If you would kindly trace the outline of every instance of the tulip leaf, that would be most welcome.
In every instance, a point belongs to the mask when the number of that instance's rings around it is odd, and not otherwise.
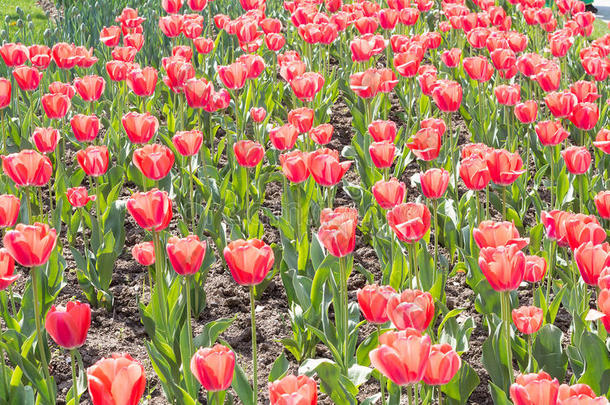
[[[278,380],[284,377],[287,373],[290,365],[288,361],[284,352],[283,351],[274,362],[270,371],[268,379],[270,383],[271,382]]]
[[[508,397],[505,391],[502,390],[502,389],[492,382],[489,382],[489,386],[491,395],[492,396],[493,402],[496,405],[511,405],[511,402]]]
[[[195,337],[193,342],[196,349],[200,347],[210,347],[217,341],[219,336],[236,320],[237,314],[233,318],[224,318],[209,322],[204,327],[202,333]]]
[[[560,381],[564,380],[566,371],[568,358],[562,348],[561,343],[563,334],[559,328],[551,324],[546,324],[537,333],[532,349],[532,354],[538,363],[539,367],[547,372],[552,376]]]
[[[467,403],[468,399],[474,390],[480,383],[480,379],[472,367],[467,362],[462,362],[462,365],[450,382],[442,386],[442,392],[446,395],[447,403],[453,405],[462,405]]]
[[[599,395],[605,396],[610,395],[610,353],[602,340],[597,336],[589,332],[585,332],[581,338],[579,350],[582,357],[584,368],[583,373],[578,380],[579,383],[587,384]]]

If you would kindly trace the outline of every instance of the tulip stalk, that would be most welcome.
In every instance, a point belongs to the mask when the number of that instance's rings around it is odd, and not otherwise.
[[[410,265],[410,270],[412,274],[412,277],[415,277],[416,285],[419,290],[422,290],[417,263],[416,253],[417,249],[416,243],[407,243],[408,248]],[[409,289],[413,286],[409,285]]]
[[[162,251],[163,247],[161,243],[159,233],[153,230],[153,240],[155,255],[155,285],[157,292],[157,301],[161,314],[163,325],[166,328],[168,319],[167,314],[167,309],[164,298],[165,290],[164,282],[163,278],[162,255]]]
[[[502,291],[501,294],[501,311],[502,319],[504,326],[503,325],[504,338],[506,346],[507,355],[508,363],[507,365],[510,384],[512,384],[514,379],[513,372],[512,359],[511,336],[511,325],[510,302],[510,291]]]
[[[348,273],[348,262],[346,257],[339,258],[340,278],[340,287],[341,315],[341,327],[340,329],[343,336],[341,336],[342,346],[343,367],[346,374],[349,368],[348,355],[348,340],[349,336],[348,329],[349,322],[348,299],[347,277]]]
[[[436,282],[437,275],[438,257],[438,240],[439,236],[438,221],[437,215],[438,207],[438,199],[433,199],[433,213],[434,235],[434,251],[433,274],[433,283]],[[478,206],[478,193],[477,195],[477,208]],[[478,213],[478,208],[477,211]]]
[[[71,368],[72,376],[72,396],[74,405],[78,405],[79,403],[80,397],[78,393],[78,381],[77,377],[76,354],[76,349],[71,349],[69,353],[70,353]]]
[[[252,351],[253,371],[253,404],[256,404],[258,399],[258,386],[257,363],[257,349],[256,330],[255,307],[255,298],[254,287],[252,284],[249,288],[250,303],[251,315]]]
[[[195,227],[195,211],[193,195],[193,183],[194,179],[193,178],[194,176],[192,164],[194,158],[192,157],[190,158],[189,159],[189,199],[190,203],[191,225],[191,229],[194,233]]]
[[[40,354],[41,364],[47,385],[48,388],[52,387],[52,382],[49,370],[49,365],[46,355],[46,349],[44,345],[44,336],[42,330],[42,310],[40,307],[38,278],[41,274],[37,274],[43,269],[34,267],[35,268],[31,268],[32,290],[34,305],[34,315],[36,328],[37,342]]]
[[[191,283],[192,275],[188,274],[185,278],[184,289],[185,287],[186,312],[186,316],[188,337],[189,351],[187,361],[190,359],[194,352],[193,335],[192,329],[191,314]],[[183,367],[186,381],[189,381],[192,377],[190,370],[187,362],[186,364],[183,359]]]
[[[380,375],[380,383],[381,405],[385,405],[385,380],[384,376],[381,372]],[[378,345],[381,345],[380,340],[379,341],[381,334],[381,326],[380,324],[376,324],[377,334]]]

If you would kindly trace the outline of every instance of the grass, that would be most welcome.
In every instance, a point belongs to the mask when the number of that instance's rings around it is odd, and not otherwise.
[[[22,42],[29,40],[33,43],[42,41],[43,37],[43,33],[47,27],[48,19],[43,10],[37,5],[35,0],[0,0],[0,13],[4,18],[0,23],[0,30],[6,30],[8,21],[8,40],[13,41],[18,40]],[[33,25],[33,30],[29,31],[29,23],[30,19]],[[19,28],[20,20],[22,21],[23,27]],[[17,7],[21,8],[21,13],[17,12]]]
[[[592,33],[593,38],[598,38],[606,34],[610,34],[610,28],[608,25],[608,23],[599,19],[595,19],[597,20],[594,23],[594,28],[593,35]]]

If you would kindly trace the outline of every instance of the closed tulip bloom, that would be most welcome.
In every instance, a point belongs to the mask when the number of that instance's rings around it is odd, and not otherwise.
[[[240,140],[234,144],[233,150],[236,158],[239,165],[250,168],[255,167],[261,162],[264,156],[264,151],[263,146],[256,142],[249,140]]]
[[[518,120],[522,123],[526,124],[535,122],[537,117],[538,109],[538,103],[534,100],[527,100],[523,102],[516,104],[514,110],[515,115]]]
[[[473,229],[473,236],[479,248],[494,247],[498,247],[508,245],[516,245],[520,249],[524,248],[529,242],[529,240],[525,238],[521,238],[517,229],[513,222],[506,221],[498,222],[487,220],[481,222],[478,227]]]
[[[102,77],[94,75],[90,75],[79,78],[74,79],[74,86],[76,91],[83,100],[89,102],[98,100],[103,92],[105,88],[105,81]]]
[[[312,140],[317,144],[322,146],[328,144],[331,140],[333,135],[334,129],[333,125],[329,124],[330,123],[327,123],[316,126],[309,131],[309,135]]]
[[[285,151],[293,148],[295,144],[299,134],[298,129],[292,124],[288,123],[280,127],[276,127],[272,129],[269,133],[269,138],[274,148],[281,151]]]
[[[541,281],[546,273],[547,267],[547,260],[543,257],[532,255],[526,255],[525,272],[524,276],[524,280],[531,283],[535,283]]]
[[[596,126],[599,119],[599,110],[597,104],[588,102],[583,102],[577,104],[573,110],[569,118],[572,123],[579,129],[587,131],[592,129]]]
[[[179,14],[174,14],[168,15],[158,18],[158,23],[159,27],[164,35],[169,38],[175,38],[181,35],[183,31],[183,24],[184,20],[183,15]]]
[[[288,114],[288,122],[298,129],[299,133],[305,133],[309,132],[312,127],[314,118],[314,110],[306,107],[302,107],[297,109],[291,110]]]
[[[279,159],[282,170],[283,173],[290,182],[295,183],[300,183],[304,181],[308,178],[310,173],[308,167],[308,154],[298,150],[297,150],[280,155]]]
[[[522,333],[527,335],[535,333],[540,329],[543,321],[543,310],[534,306],[522,306],[512,310],[512,318],[516,328]]]
[[[547,94],[544,98],[545,103],[553,115],[558,118],[564,118],[569,117],[576,106],[578,102],[577,97],[572,93],[568,91],[564,91],[560,92],[552,92]]]
[[[561,70],[559,66],[552,62],[551,62],[537,68],[536,67],[537,73],[533,75],[534,80],[538,83],[543,91],[548,92],[555,91],[559,89],[561,80]]]
[[[325,80],[323,76],[316,72],[306,72],[299,75],[297,74],[293,79],[289,81],[291,88],[298,99],[304,102],[311,102],[316,95],[322,88],[324,86]],[[301,69],[302,62],[298,61],[284,67],[280,67],[280,75],[284,70],[285,74],[281,76],[283,77],[290,74],[289,68],[296,66],[296,68]],[[303,62],[302,68],[303,72],[306,68]]]
[[[120,41],[121,35],[121,28],[118,26],[113,26],[107,27],[105,26],[101,29],[99,37],[101,42],[105,45],[109,47],[114,47],[118,45]]]
[[[159,123],[157,118],[149,113],[145,113],[129,112],[122,117],[122,125],[130,141],[136,144],[144,144],[150,141],[157,131],[159,127]]]
[[[268,383],[270,403],[272,405],[313,405],[317,404],[317,386],[314,380],[307,376],[303,375],[296,376],[294,375],[287,375],[281,379]]]
[[[430,351],[431,341],[428,335],[423,336],[418,332],[413,329],[408,329],[400,332],[387,332],[383,334],[379,338],[381,345],[369,353],[372,366],[397,385],[402,386],[420,382],[423,378],[424,373],[427,365]]]
[[[339,155],[337,151],[323,148],[310,153],[309,156],[308,165],[310,172],[316,183],[322,186],[329,187],[339,183],[351,165],[351,161],[339,162]]]
[[[525,257],[524,253],[520,251],[518,245],[511,245],[496,247],[481,248],[478,262],[482,272],[494,290],[499,291],[509,291],[516,290],[523,280],[525,269]]]
[[[430,128],[422,128],[414,135],[406,145],[417,158],[426,161],[434,160],[438,157],[442,143],[441,139],[441,135],[436,129]]]
[[[355,93],[358,96],[364,98],[371,98],[375,96],[380,92],[389,92],[395,87],[398,82],[392,70],[384,69],[375,69],[371,68],[363,72],[352,74],[349,79],[350,87]]]
[[[248,71],[246,65],[240,62],[236,62],[230,65],[218,67],[218,73],[221,80],[226,87],[234,90],[243,88],[244,85],[247,78]]]
[[[252,239],[246,240],[240,239],[230,242],[224,249],[223,254],[228,267],[235,281],[240,285],[257,285],[263,281],[274,264],[274,253],[270,246],[261,240],[257,239]]]
[[[433,168],[420,175],[421,186],[424,196],[430,199],[437,199],[442,197],[448,186],[450,178],[449,172],[441,168]]]
[[[437,118],[429,118],[425,119],[420,122],[420,126],[422,129],[427,128],[435,129],[435,130],[441,134],[441,136],[445,134],[446,130],[446,126],[445,122],[441,119]]]
[[[198,236],[194,235],[189,235],[184,238],[178,238],[173,236],[168,239],[166,248],[169,260],[177,274],[184,275],[188,275],[197,273],[201,267],[206,253],[206,241],[200,241]]]
[[[158,74],[157,70],[151,67],[146,67],[142,69],[135,69],[128,73],[126,80],[128,86],[135,95],[143,97],[148,97],[154,94],[154,93],[158,78]]]
[[[50,64],[51,60],[51,49],[44,45],[30,45],[28,49],[30,60],[33,66],[37,68],[42,70],[47,69]]]
[[[154,180],[160,180],[168,175],[174,162],[175,158],[173,152],[166,146],[159,144],[149,144],[151,145],[146,145],[134,151],[133,158],[134,165],[148,178]],[[183,137],[183,134],[177,132],[177,136]]]
[[[11,101],[12,87],[10,80],[0,77],[0,110],[5,108],[9,105]]]
[[[179,131],[173,136],[172,141],[176,149],[180,155],[185,156],[193,156],[197,154],[201,147],[203,142],[203,132],[195,130],[189,131]]]
[[[610,267],[606,267],[600,274],[598,280],[598,287],[602,290],[606,289],[610,289]]]
[[[561,384],[559,388],[558,401],[558,405],[608,405],[608,398],[601,396],[596,396],[595,392],[586,384],[576,384],[569,386],[566,384]]]
[[[400,294],[396,294],[389,298],[387,306],[387,314],[393,325],[400,330],[404,330],[408,328],[412,328],[422,332],[428,327],[434,315],[434,299],[430,293],[417,290],[406,289]]]
[[[141,363],[135,360],[128,354],[114,354],[109,358],[104,358],[98,361],[87,369],[87,380],[89,392],[93,405],[137,405],[143,395],[146,385],[146,381],[144,368]]]
[[[155,251],[154,244],[151,240],[146,242],[142,242],[134,245],[131,251],[132,256],[137,262],[143,266],[152,266],[155,262]]]
[[[577,175],[586,173],[591,165],[592,157],[589,151],[584,147],[575,146],[571,146],[561,152],[563,158],[566,165],[566,169],[571,173]]]
[[[461,49],[457,48],[453,48],[442,52],[441,57],[442,62],[449,68],[454,68],[460,65],[461,58],[462,54]]]
[[[235,353],[225,346],[216,343],[212,348],[200,348],[193,356],[190,363],[190,369],[201,385],[207,390],[212,392],[219,391],[223,391],[229,388],[233,379],[235,364]]]
[[[495,88],[494,91],[497,100],[500,105],[510,106],[514,106],[519,102],[520,98],[520,85],[500,85]]]
[[[60,81],[57,81],[50,83],[48,89],[50,94],[56,94],[58,93],[67,96],[70,101],[76,93],[75,87],[68,83],[58,82]]]
[[[382,324],[388,321],[389,319],[387,312],[387,304],[389,299],[397,293],[391,286],[379,286],[374,284],[372,285],[367,285],[357,291],[357,296],[359,307],[363,316],[368,322],[376,324]]]
[[[52,57],[54,61],[58,68],[67,70],[75,67],[80,59],[76,53],[76,46],[73,44],[69,44],[64,42],[60,42],[55,44],[52,48]]]
[[[403,182],[399,182],[396,178],[392,177],[389,181],[381,180],[378,181],[373,185],[372,190],[375,199],[381,208],[388,210],[393,208],[403,202],[406,194],[406,186]]]
[[[383,169],[391,167],[393,162],[396,148],[392,142],[388,141],[383,141],[379,142],[374,142],[370,145],[369,150],[372,162],[379,169]]]
[[[147,192],[138,192],[133,194],[127,201],[127,209],[139,226],[146,230],[159,231],[164,229],[168,226],[172,216],[172,204],[167,192],[159,190],[155,188]]]
[[[371,136],[375,142],[387,141],[394,142],[397,134],[397,129],[396,124],[392,121],[377,120],[370,123],[368,127],[368,131]]]
[[[162,7],[165,11],[166,13],[171,14],[175,14],[179,12],[182,6],[183,5],[182,0],[162,0],[161,3]]]
[[[13,195],[9,194],[2,194],[0,197],[0,228],[12,227],[16,224],[19,213],[20,207],[20,202],[19,198]]]
[[[53,127],[43,128],[38,127],[34,131],[32,135],[32,139],[38,151],[44,154],[50,153],[54,152],[58,144],[59,140],[59,131]]]
[[[358,213],[356,209],[347,207],[337,207],[334,211],[329,208],[324,209],[321,214],[321,225],[318,233],[318,237],[328,252],[336,257],[343,257],[353,252],[355,245],[355,236],[358,218]]]
[[[610,129],[602,128],[597,134],[593,145],[601,150],[606,154],[610,154]],[[0,86],[1,88],[1,81]],[[1,102],[0,107],[1,109]],[[1,94],[0,97],[1,100]]]
[[[403,242],[412,243],[419,241],[429,230],[431,217],[429,209],[424,204],[416,203],[403,203],[396,206],[391,210],[387,212],[386,216],[388,223],[398,238]]]
[[[103,175],[107,172],[109,164],[109,159],[110,159],[108,150],[106,146],[90,146],[85,149],[77,151],[77,160],[80,166],[87,175],[94,177],[98,177]]]
[[[78,301],[69,301],[65,308],[57,308],[54,304],[50,309],[46,316],[45,323],[45,329],[57,345],[67,350],[78,348],[84,344],[91,324],[91,311],[90,306],[86,303],[81,303]]]
[[[37,222],[32,225],[17,224],[14,230],[7,231],[3,239],[4,246],[15,260],[24,267],[37,267],[46,263],[55,247],[57,236],[57,232],[47,224]]]
[[[591,82],[582,80],[574,83],[570,86],[570,91],[577,96],[578,102],[594,102],[602,96],[598,92],[597,86],[595,82]]]
[[[606,330],[606,331],[610,331],[610,289],[602,289],[599,293],[597,300],[598,308],[605,316],[601,318],[601,320]]]
[[[13,258],[5,248],[0,248],[0,291],[3,291],[20,278],[20,274],[14,274],[15,262]]]
[[[43,74],[34,67],[25,66],[21,66],[13,70],[12,74],[20,89],[24,91],[32,91],[37,89]]]
[[[53,170],[51,162],[48,157],[33,150],[26,149],[16,153],[10,154],[6,156],[1,156],[2,162],[2,167],[5,174],[19,187],[34,186],[43,186],[48,182],[52,174]]]
[[[90,142],[94,141],[97,136],[99,132],[100,127],[100,123],[98,117],[94,115],[88,115],[78,114],[73,116],[70,122],[71,127],[76,139],[80,142]]]
[[[485,158],[490,172],[491,180],[496,184],[500,186],[506,186],[512,184],[519,176],[525,172],[523,168],[523,162],[518,153],[512,153],[504,149],[497,149],[487,154]]]
[[[28,48],[24,45],[20,43],[6,43],[0,47],[0,55],[7,67],[13,67],[23,65],[29,58],[29,53]]]
[[[459,356],[452,346],[446,343],[441,344],[435,344],[430,347],[430,352],[426,369],[422,380],[429,385],[443,385],[449,383],[461,367],[461,360]]]
[[[91,201],[96,201],[96,195],[89,195],[86,187],[81,186],[79,187],[68,188],[66,191],[66,196],[70,204],[75,208],[79,208],[84,207]]]
[[[41,97],[41,102],[46,115],[50,119],[60,119],[64,117],[67,113],[70,108],[71,104],[70,98],[63,94],[54,93],[52,94],[46,94]]]
[[[254,122],[259,123],[263,122],[267,114],[267,113],[264,107],[252,107],[250,110],[250,116]]]
[[[593,243],[589,241],[576,248],[574,252],[574,258],[584,282],[589,285],[597,285],[598,280],[601,273],[604,268],[610,266],[610,246],[606,243],[594,245]]]
[[[466,72],[471,78],[479,82],[486,82],[490,80],[493,75],[494,71],[493,65],[489,61],[487,58],[480,56],[476,56],[474,57],[470,57],[464,58],[463,65]]]
[[[213,50],[214,46],[214,42],[212,39],[201,37],[193,39],[193,43],[197,52],[206,55],[210,53]]]
[[[570,134],[561,126],[561,121],[541,121],[536,124],[535,129],[536,133],[541,144],[545,146],[554,146],[559,144],[565,140]]]
[[[461,104],[463,91],[461,85],[457,82],[450,80],[438,80],[436,85],[432,91],[432,96],[435,103],[440,110],[444,112],[453,112],[458,110]]]
[[[610,219],[610,191],[601,191],[595,196],[594,200],[599,216],[605,219]]]
[[[556,404],[559,390],[559,383],[556,379],[552,379],[548,373],[542,371],[538,373],[524,374],[518,375],[515,381],[510,388],[510,397],[515,405],[548,404]]]
[[[476,156],[471,156],[461,161],[459,170],[460,176],[466,187],[471,190],[481,190],[487,187],[491,180],[491,176],[486,162],[483,158]]]

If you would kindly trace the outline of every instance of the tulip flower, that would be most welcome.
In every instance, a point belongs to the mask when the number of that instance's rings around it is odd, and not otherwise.
[[[436,344],[430,346],[430,352],[425,372],[422,380],[429,385],[444,385],[450,382],[457,373],[461,366],[461,359],[452,346],[446,343]],[[442,394],[439,390],[439,395],[443,395]]]
[[[75,208],[80,208],[84,207],[91,201],[96,201],[96,195],[89,195],[86,187],[78,187],[70,188],[66,190],[66,196],[70,204]]]
[[[486,82],[490,80],[493,75],[494,71],[493,65],[484,57],[480,56],[476,56],[474,57],[470,57],[464,58],[463,63],[464,69],[471,79],[473,79],[479,82]]]
[[[42,96],[41,101],[45,113],[49,119],[60,119],[64,117],[67,113],[70,108],[71,104],[70,98],[66,95],[57,93],[51,94],[46,94]]]
[[[235,364],[235,353],[225,346],[216,343],[212,348],[201,348],[193,355],[190,365],[190,370],[204,388],[212,393],[225,390],[229,388],[233,379]]]
[[[308,165],[311,174],[317,184],[326,187],[330,187],[340,182],[344,175],[350,167],[352,162],[350,161],[339,162],[339,155],[337,151],[325,148],[321,148],[309,154]]]
[[[308,158],[308,154],[298,150],[297,150],[280,155],[279,160],[282,168],[282,172],[291,183],[301,183],[309,178]]]
[[[504,149],[497,149],[492,151],[485,156],[490,173],[491,179],[494,183],[500,186],[507,186],[516,181],[519,176],[525,172],[523,169],[523,162],[518,153],[512,153]]]
[[[449,183],[449,172],[443,169],[433,168],[421,174],[420,179],[422,191],[425,197],[431,199],[440,199],[446,190]]]
[[[289,375],[268,384],[270,405],[292,404],[299,405],[315,405],[318,403],[317,398],[317,386],[314,380],[308,376],[302,375],[297,376],[293,375]]]
[[[494,91],[498,104],[506,106],[513,106],[517,104],[520,100],[520,90],[521,90],[519,85],[500,85],[495,88]]]
[[[316,95],[322,88],[324,86],[325,80],[323,76],[316,72],[304,72],[303,74],[297,75],[290,81],[290,85],[296,97],[303,102],[311,102]],[[303,63],[303,72],[306,67]],[[282,72],[282,68],[280,66],[280,73]],[[288,67],[284,67],[284,69],[288,69]]]
[[[73,100],[72,99],[76,93],[75,87],[68,83],[58,82],[60,81],[57,81],[50,83],[48,89],[50,94],[61,94],[67,96],[69,100]]]
[[[38,68],[25,66],[21,66],[12,71],[13,75],[18,85],[21,90],[26,91],[33,91],[37,89],[43,74],[36,69]]]
[[[19,187],[36,186],[40,187],[48,182],[53,171],[51,162],[49,158],[33,150],[26,149],[6,156],[1,156],[2,160],[2,165],[4,173]]]
[[[535,283],[541,281],[545,274],[547,269],[547,263],[545,258],[540,256],[531,255],[526,255],[525,270],[524,276],[524,280],[531,283]]]
[[[155,262],[155,252],[154,245],[152,241],[142,242],[134,245],[131,251],[133,257],[137,262],[143,266],[152,266]]]
[[[375,183],[372,188],[372,192],[375,198],[375,199],[382,209],[389,210],[402,203],[403,204],[406,193],[406,185],[402,182],[400,182],[394,177],[387,181],[381,179]]]
[[[375,142],[387,141],[394,142],[397,134],[397,129],[396,124],[392,121],[386,121],[378,120],[370,123],[368,127],[368,131],[371,136]]]
[[[32,135],[32,140],[38,151],[44,154],[50,153],[54,152],[58,144],[59,140],[59,131],[53,127],[43,128],[36,127]]]
[[[406,145],[417,158],[426,161],[431,161],[436,159],[439,155],[442,142],[441,139],[441,134],[435,128],[422,128],[414,135]]]
[[[98,177],[104,175],[108,169],[109,161],[109,153],[106,146],[90,146],[85,149],[77,151],[77,160],[80,166],[87,175],[94,177]]]
[[[396,85],[398,81],[395,76],[392,70],[388,69],[376,69],[372,68],[362,72],[351,74],[349,80],[351,89],[355,92],[357,96],[367,99],[375,96],[380,92],[390,92]]]
[[[437,83],[432,92],[432,96],[435,103],[440,110],[444,112],[453,112],[458,110],[461,104],[462,98],[462,88],[460,84],[454,81],[448,80],[438,80]]]
[[[535,129],[537,135],[542,145],[547,146],[553,146],[557,145],[565,140],[569,135],[569,134],[562,126],[560,121],[541,121],[536,124]]]
[[[517,229],[513,222],[504,221],[502,222],[496,222],[488,220],[480,223],[478,227],[473,229],[473,236],[476,243],[480,249],[491,247],[495,248],[503,246],[513,245],[517,246],[519,250],[524,248],[530,241],[526,238],[521,238]]]
[[[267,113],[267,112],[264,107],[252,107],[250,110],[250,116],[254,122],[258,123],[262,123],[266,117]]]
[[[572,111],[569,118],[572,123],[578,128],[584,131],[592,130],[597,124],[599,119],[599,110],[597,104],[588,102],[583,102],[577,104]]]
[[[276,127],[272,129],[269,133],[269,139],[276,150],[285,151],[293,148],[295,144],[299,134],[298,129],[292,124],[288,123],[280,127]]]
[[[400,294],[396,294],[389,298],[387,306],[387,314],[392,323],[397,329],[402,330],[412,328],[421,332],[425,331],[434,316],[434,299],[430,293],[417,290],[406,289]]]
[[[69,301],[65,308],[56,308],[54,304],[50,309],[46,316],[45,327],[48,333],[55,342],[64,349],[70,350],[82,346],[85,342],[91,322],[91,311],[89,305],[85,303],[84,304],[77,301]]]
[[[544,404],[555,404],[557,400],[559,388],[559,383],[556,379],[552,379],[548,373],[542,371],[538,373],[520,374],[515,381],[510,387],[510,397],[515,405],[528,405],[533,403]]]
[[[584,243],[591,242],[595,245],[601,244],[606,238],[605,232],[595,217],[591,215],[577,214],[573,214],[565,219],[564,226],[565,239],[571,250],[575,250]]]
[[[0,248],[0,291],[3,291],[20,278],[20,274],[14,274],[15,262],[13,258],[10,254],[6,248]]]
[[[20,206],[20,202],[19,198],[13,195],[7,194],[2,194],[0,197],[0,228],[12,227],[16,224],[19,214]]]
[[[158,74],[157,70],[151,67],[146,67],[142,69],[135,69],[128,73],[126,80],[126,83],[134,94],[141,97],[148,97],[153,95],[154,93],[158,78]]]
[[[593,145],[601,150],[606,154],[610,154],[610,129],[601,128],[597,134]],[[1,109],[1,102],[0,107]],[[0,84],[1,87],[1,81]]]
[[[76,139],[80,142],[90,142],[94,141],[97,136],[99,132],[100,127],[100,123],[98,117],[94,115],[88,115],[78,114],[73,116],[70,122],[72,129]]]
[[[190,235],[185,238],[170,237],[167,242],[166,248],[170,262],[177,274],[184,275],[191,275],[197,273],[203,263],[206,251],[206,241],[200,241],[196,235]]]
[[[594,199],[595,205],[597,209],[598,213],[600,217],[606,219],[610,219],[610,191],[600,191]]]
[[[459,170],[460,176],[466,187],[471,190],[480,190],[485,189],[491,180],[491,176],[486,162],[483,158],[476,156],[471,156],[461,161]]]
[[[166,146],[159,144],[149,144],[137,149],[134,151],[132,160],[134,165],[140,170],[143,175],[149,179],[157,181],[167,176],[172,168],[175,158],[173,152]]]
[[[247,77],[248,72],[247,67],[244,63],[240,62],[236,62],[230,65],[218,67],[218,74],[221,80],[226,87],[233,90],[237,90],[242,88],[245,84]]]
[[[523,102],[515,104],[514,113],[516,117],[521,123],[526,124],[532,123],[536,121],[538,110],[538,103],[534,100],[527,100]]]
[[[242,140],[237,142],[233,146],[233,150],[238,164],[244,167],[248,168],[252,168],[257,166],[262,160],[264,156],[264,150],[262,146],[258,143],[253,141],[247,140]]]
[[[598,397],[591,388],[591,387],[585,384],[576,384],[569,386],[566,384],[562,384],[559,386],[558,399],[558,404],[565,405],[580,405],[584,404],[599,405],[608,405],[608,399],[602,396]]]
[[[150,230],[154,232],[159,232],[167,227],[172,217],[172,203],[167,192],[154,189],[144,193],[140,192],[134,193],[127,201],[127,209],[139,226],[146,230]]]
[[[102,43],[107,46],[112,48],[118,45],[120,41],[121,37],[121,28],[117,26],[112,26],[108,27],[104,26],[100,32],[99,38]]]
[[[202,146],[203,140],[203,134],[201,131],[194,130],[190,131],[178,131],[172,138],[172,142],[180,155],[187,157],[193,156],[197,154]]]
[[[149,113],[145,113],[141,114],[136,112],[129,112],[122,117],[122,125],[130,141],[136,144],[143,144],[148,143],[157,132],[159,125],[158,119]]]
[[[14,259],[20,264],[25,267],[37,267],[41,266],[47,262],[55,246],[57,235],[56,231],[50,228],[49,225],[36,222],[32,225],[18,224],[14,230],[9,230],[5,235],[3,239],[4,245]]]
[[[500,292],[516,290],[523,279],[525,270],[525,255],[519,249],[518,244],[510,244],[505,246],[491,247],[484,247],[480,249],[479,264],[481,270],[493,289]]]
[[[517,329],[522,333],[528,335],[535,333],[540,329],[543,321],[543,310],[534,306],[523,306],[512,310],[512,319]]]
[[[10,105],[11,99],[12,90],[11,81],[5,78],[0,78],[0,111]]]
[[[369,357],[373,366],[386,377],[399,386],[403,386],[420,382],[423,378],[428,362],[431,344],[430,337],[426,335],[423,336],[413,328],[398,332],[386,332],[379,338],[381,345],[369,353]]]
[[[311,130],[314,119],[314,110],[306,107],[296,109],[292,110],[288,113],[288,122],[294,126],[298,131],[300,133],[307,133]]]
[[[0,47],[0,54],[5,64],[9,67],[14,67],[22,65],[29,59],[29,53],[28,48],[20,43],[6,43]]]
[[[103,92],[105,88],[105,81],[102,77],[94,75],[90,75],[79,78],[74,79],[74,86],[76,91],[83,100],[89,102],[98,100]]]
[[[328,144],[331,140],[333,135],[334,129],[333,125],[326,123],[325,124],[321,124],[313,128],[309,131],[309,135],[312,140],[318,145],[322,146]]]
[[[101,359],[87,369],[87,377],[88,389],[93,405],[119,404],[132,405],[137,405],[144,392],[146,385],[146,381],[144,368],[141,363],[135,360],[128,354],[114,354],[110,357]]]
[[[610,266],[610,245],[606,243],[595,245],[591,242],[586,242],[579,246],[574,252],[574,257],[579,271],[585,283],[589,285],[597,285],[600,274],[606,267]]]
[[[560,153],[564,159],[566,166],[567,170],[571,173],[576,175],[583,174],[587,172],[590,166],[592,159],[590,152],[584,147],[575,146],[571,146]]]
[[[343,257],[353,252],[355,245],[355,234],[357,226],[358,214],[356,209],[345,207],[338,207],[334,211],[326,207],[321,214],[321,225],[318,233],[318,237],[329,253],[336,257]]]
[[[379,142],[374,142],[370,145],[369,150],[370,155],[373,163],[378,169],[388,169],[392,166],[394,158],[395,150],[395,146],[392,142],[388,141],[383,141]]]
[[[388,301],[397,292],[390,286],[379,286],[374,284],[372,285],[367,285],[357,291],[358,304],[364,318],[369,322],[375,324],[382,324],[388,321],[389,317],[386,309]]]
[[[391,210],[387,212],[387,217],[388,223],[396,235],[400,240],[411,244],[420,240],[426,233],[429,230],[431,217],[429,209],[425,205],[417,203],[403,203],[396,206]]]

